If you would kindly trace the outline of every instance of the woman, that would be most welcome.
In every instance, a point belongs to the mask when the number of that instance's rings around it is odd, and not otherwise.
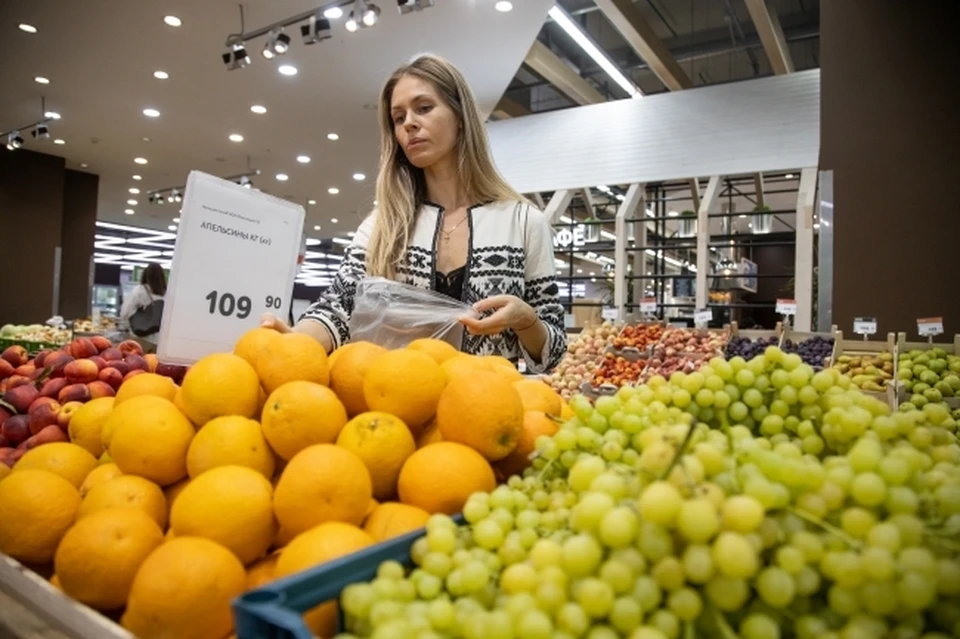
[[[473,306],[481,317],[461,319],[467,330],[460,350],[475,354],[501,354],[514,362],[523,356],[530,371],[541,372],[557,365],[566,348],[562,306],[558,303],[551,230],[545,217],[505,182],[493,164],[480,111],[465,79],[451,63],[433,55],[423,55],[397,70],[386,83],[380,95],[381,155],[376,193],[379,206],[359,227],[330,289],[306,311],[293,330],[312,335],[330,351],[349,341],[349,319],[358,282],[366,275],[384,277],[415,286],[436,290]],[[268,313],[262,324],[284,331],[292,329]]]
[[[140,284],[133,289],[128,297],[124,299],[120,312],[121,327],[129,331],[129,320],[138,310],[145,309],[158,300],[163,300],[167,287],[165,274],[161,266],[156,263],[151,263],[144,270],[141,276]],[[156,345],[158,331],[138,338]]]

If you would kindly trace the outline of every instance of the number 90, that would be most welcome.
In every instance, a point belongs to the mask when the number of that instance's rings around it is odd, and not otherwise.
[[[282,304],[281,298],[268,295],[265,301],[267,308],[280,309]]]

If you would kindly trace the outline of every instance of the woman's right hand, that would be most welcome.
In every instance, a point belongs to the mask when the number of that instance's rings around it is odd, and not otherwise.
[[[260,320],[260,326],[264,328],[275,330],[280,333],[288,333],[292,331],[292,328],[285,322],[271,313],[268,312],[261,315]]]

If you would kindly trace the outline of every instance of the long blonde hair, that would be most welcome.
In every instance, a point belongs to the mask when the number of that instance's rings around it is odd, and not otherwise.
[[[392,94],[397,83],[403,76],[412,76],[431,83],[441,98],[457,115],[460,126],[456,145],[458,177],[465,196],[474,203],[525,199],[509,186],[494,165],[489,148],[483,119],[475,98],[463,75],[448,60],[432,55],[422,55],[395,71],[386,82],[380,94],[379,113],[381,128],[381,154],[376,190],[378,204],[366,258],[366,269],[370,275],[394,278],[398,267],[405,254],[417,213],[426,200],[426,182],[423,170],[409,163],[395,136],[391,108]]]

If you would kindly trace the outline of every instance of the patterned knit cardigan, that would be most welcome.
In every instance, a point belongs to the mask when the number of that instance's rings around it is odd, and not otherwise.
[[[464,334],[461,348],[463,352],[481,355],[499,354],[516,363],[522,355],[530,372],[543,372],[557,366],[566,349],[563,308],[558,299],[551,229],[543,213],[526,202],[496,202],[467,208],[470,235],[462,301],[470,305],[482,299],[497,295],[514,295],[529,303],[547,329],[547,338],[540,356],[534,359],[523,347],[514,331],[510,330],[494,336]],[[359,280],[365,276],[366,250],[373,225],[372,214],[360,226],[330,287],[301,317],[317,321],[329,331],[335,349],[349,341],[349,319],[353,309],[353,300]],[[418,213],[410,244],[396,277],[399,282],[433,290],[436,279],[435,251],[442,223],[442,206],[426,203]]]

